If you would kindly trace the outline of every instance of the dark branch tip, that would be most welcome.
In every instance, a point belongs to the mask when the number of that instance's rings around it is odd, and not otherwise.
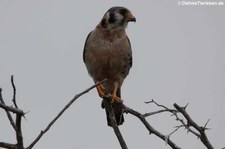
[[[186,110],[186,109],[189,104],[188,102],[184,107],[184,110]]]

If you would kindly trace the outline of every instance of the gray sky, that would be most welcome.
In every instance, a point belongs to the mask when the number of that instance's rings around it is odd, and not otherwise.
[[[17,1],[0,0],[0,86],[3,90],[3,96],[8,105],[12,105],[12,89],[10,83],[10,75],[14,74],[17,91],[17,101],[20,108],[29,112],[22,124],[25,144],[28,145],[73,96],[93,84],[92,80],[88,75],[82,59],[83,46],[87,35],[99,22],[103,15],[110,7],[119,5],[129,8],[137,18],[137,22],[129,24],[127,32],[132,44],[134,64],[130,73],[124,83],[122,90],[122,95],[126,105],[143,113],[156,110],[155,106],[143,104],[144,102],[152,99],[171,108],[174,102],[184,106],[189,102],[188,111],[197,123],[204,125],[206,121],[210,119],[208,126],[212,129],[207,132],[212,144],[217,148],[225,147],[224,139],[225,125],[225,99],[225,23],[224,19],[225,11],[224,6],[185,6],[177,5],[178,0],[125,1],[117,0],[113,1],[61,0],[25,0]],[[78,99],[72,106],[56,123],[34,148],[39,149],[55,148],[82,149],[110,149],[121,148],[111,128],[106,125],[105,111],[100,108],[101,101],[97,95],[96,89]],[[171,148],[161,140],[153,135],[149,135],[142,124],[134,117],[130,115],[125,115],[125,122],[120,128],[128,145],[129,149],[146,149],[150,147],[157,149]],[[163,133],[168,134],[173,131],[173,126],[179,125],[168,113],[147,118],[151,124]],[[204,147],[197,138],[182,129],[170,138],[184,149],[192,148],[197,149]],[[15,142],[15,135],[9,123],[3,110],[0,110],[1,123],[0,130],[0,141]]]

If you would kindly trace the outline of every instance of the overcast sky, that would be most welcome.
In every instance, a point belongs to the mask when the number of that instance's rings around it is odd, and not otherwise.
[[[10,75],[14,75],[17,92],[17,100],[19,107],[28,113],[22,123],[25,146],[29,144],[75,94],[79,93],[93,84],[92,80],[89,76],[82,60],[83,47],[87,35],[100,21],[105,12],[112,6],[124,6],[132,11],[138,22],[129,24],[127,30],[133,49],[133,66],[122,88],[122,96],[126,105],[143,113],[156,110],[156,106],[143,104],[144,102],[153,99],[159,103],[169,107],[176,103],[182,106],[189,103],[187,110],[197,123],[203,125],[210,119],[208,126],[210,129],[207,134],[215,148],[221,148],[225,146],[224,140],[225,126],[225,45],[225,6],[185,6],[179,5],[177,0],[170,1],[166,0],[137,1],[119,0],[110,1],[98,0],[93,1],[83,0],[63,0],[22,0],[18,1],[0,0],[0,86],[3,90],[3,96],[7,105],[12,105],[12,88],[10,82]],[[106,125],[105,111],[100,107],[101,101],[95,89],[79,98],[64,114],[34,148],[39,149],[63,149],[110,149],[121,148],[111,128]],[[149,135],[145,128],[136,117],[125,114],[125,122],[120,128],[128,145],[129,149],[145,149],[149,148],[160,149],[170,149],[163,141],[153,135]],[[168,134],[174,130],[173,126],[181,125],[169,114],[162,114],[148,118],[150,124],[163,133]],[[182,129],[170,138],[184,149],[198,149],[204,147],[196,137]],[[3,110],[0,110],[0,141],[15,143],[15,134]]]

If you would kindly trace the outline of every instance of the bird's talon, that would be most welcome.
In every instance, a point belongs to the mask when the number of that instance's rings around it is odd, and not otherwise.
[[[115,102],[119,103],[123,103],[123,100],[120,98],[116,96],[114,98],[113,96],[111,102],[114,103]]]

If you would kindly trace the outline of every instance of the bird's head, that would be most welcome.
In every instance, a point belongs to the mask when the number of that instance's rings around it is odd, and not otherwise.
[[[102,27],[109,28],[114,28],[121,27],[125,29],[127,26],[128,22],[136,22],[136,18],[132,15],[131,11],[124,7],[122,7],[116,6],[118,7],[113,7],[108,10],[103,17],[100,23]]]

